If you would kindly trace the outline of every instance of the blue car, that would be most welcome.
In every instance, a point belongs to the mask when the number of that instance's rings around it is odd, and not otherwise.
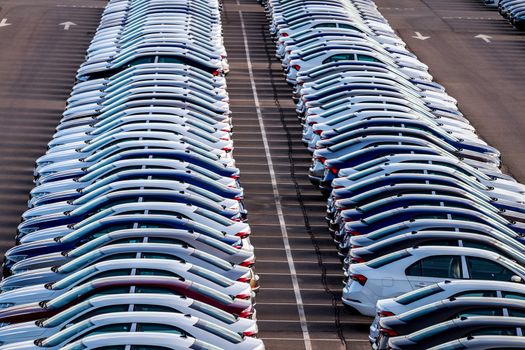
[[[162,215],[152,215],[136,214],[132,216],[115,216],[102,219],[91,225],[70,232],[64,236],[51,239],[29,242],[19,242],[20,244],[8,250],[5,255],[5,266],[7,268],[14,263],[26,258],[39,255],[70,250],[106,234],[121,230],[137,228],[152,229],[156,229],[160,228],[186,230],[198,233],[203,235],[223,242],[233,247],[242,248],[245,243],[239,237],[228,235],[204,225],[181,217]]]

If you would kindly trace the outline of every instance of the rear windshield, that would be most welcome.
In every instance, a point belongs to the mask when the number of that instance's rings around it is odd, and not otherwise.
[[[419,289],[417,289],[402,295],[393,300],[402,305],[407,305],[414,302],[432,295],[442,292],[444,290],[437,284],[435,284],[430,286]]]
[[[401,251],[400,251],[385,255],[381,257],[375,259],[365,264],[368,266],[372,268],[378,268],[390,263],[401,259],[412,255],[407,251],[405,250]]]

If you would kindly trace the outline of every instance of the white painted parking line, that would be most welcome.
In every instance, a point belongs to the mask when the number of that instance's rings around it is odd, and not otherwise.
[[[379,10],[384,10],[401,11],[413,11],[416,9],[412,7],[378,7]]]
[[[272,323],[296,323],[300,321],[294,320],[286,320],[278,319],[280,320],[274,319],[262,319],[258,318],[257,321],[263,323],[263,322]],[[325,324],[330,323],[333,321],[325,320],[309,320],[308,323],[313,324],[317,323],[318,324]],[[362,322],[358,321],[354,322],[344,322],[347,324],[362,324]]]
[[[443,17],[440,18],[444,19],[449,19],[466,20],[501,20],[501,18],[482,17],[473,17],[451,16],[447,16]]]
[[[312,346],[306,320],[305,313],[294,262],[290,247],[287,230],[278,188],[269,145],[265,131],[265,127],[256,87],[255,80],[251,63],[250,51],[242,11],[238,11],[245,49],[247,65],[252,92],[263,143],[271,181],[277,213],[281,229],[282,237],[293,286],[303,337],[305,348],[307,350],[312,350]],[[237,4],[240,5],[239,1],[237,0]]]
[[[300,338],[287,338],[271,337],[273,338],[267,337],[262,337],[259,339],[268,340],[279,340],[294,341],[298,341],[303,340]],[[315,341],[332,341],[340,343],[340,339],[322,338],[313,338],[310,340]],[[347,341],[364,342],[369,342],[369,340],[365,339],[346,338]]]
[[[56,5],[56,7],[71,8],[81,8],[98,9],[103,9],[106,7],[102,6],[97,6],[79,5],[62,5],[58,4],[60,5]]]

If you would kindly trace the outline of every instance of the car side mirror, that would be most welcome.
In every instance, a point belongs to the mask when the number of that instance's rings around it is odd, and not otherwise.
[[[523,279],[519,276],[518,275],[514,275],[511,277],[511,281],[517,283],[523,283]]]

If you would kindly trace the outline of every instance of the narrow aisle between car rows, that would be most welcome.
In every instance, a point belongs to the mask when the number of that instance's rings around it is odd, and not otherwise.
[[[308,180],[307,171],[311,157],[300,142],[301,127],[296,118],[290,90],[283,79],[280,64],[273,56],[274,44],[267,34],[267,24],[263,9],[253,0],[240,1],[229,0],[224,3],[223,24],[225,43],[231,70],[227,78],[234,127],[235,157],[243,175],[242,183],[246,194],[245,204],[250,213],[250,222],[253,234],[252,241],[257,248],[257,271],[261,277],[261,290],[257,298],[257,305],[260,334],[268,349],[315,349],[338,348],[368,349],[367,332],[368,318],[351,314],[344,310],[340,302],[341,288],[341,266],[324,222],[325,201]]]

